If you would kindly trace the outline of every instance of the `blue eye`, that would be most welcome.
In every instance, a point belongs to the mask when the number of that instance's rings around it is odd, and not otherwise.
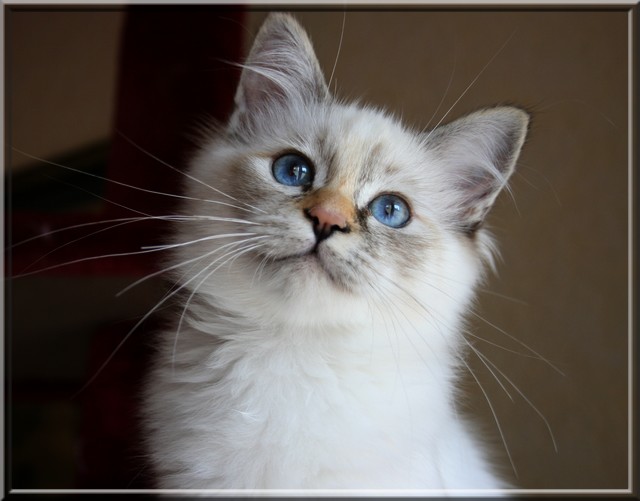
[[[272,167],[272,171],[275,179],[281,184],[289,186],[310,186],[313,180],[313,176],[314,172],[312,167],[306,159],[296,154],[285,154],[274,161]]]
[[[383,194],[374,199],[369,205],[369,209],[374,218],[385,225],[394,228],[400,228],[404,226],[409,222],[411,215],[407,202],[397,195],[389,194]]]

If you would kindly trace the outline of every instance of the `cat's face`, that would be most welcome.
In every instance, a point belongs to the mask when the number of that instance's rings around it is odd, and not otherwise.
[[[285,116],[281,122],[272,124],[274,134],[243,146],[239,160],[225,177],[227,192],[259,209],[255,214],[237,214],[261,225],[250,230],[271,237],[263,239],[256,253],[266,259],[264,273],[305,273],[320,280],[326,278],[337,288],[355,293],[376,282],[380,274],[395,279],[405,279],[421,272],[429,250],[437,242],[437,225],[423,202],[429,198],[424,165],[428,157],[417,140],[389,119],[375,112],[335,105],[319,105],[298,116]]]
[[[184,261],[208,254],[206,259],[196,261],[191,289],[240,301],[258,293],[289,312],[296,303],[316,304],[320,310],[330,308],[333,316],[344,305],[344,316],[355,315],[354,302],[371,309],[386,298],[405,296],[405,300],[440,309],[450,302],[462,309],[480,272],[481,256],[487,251],[479,225],[512,170],[526,130],[526,115],[518,109],[504,108],[480,112],[430,132],[414,133],[379,111],[339,103],[330,97],[307,38],[291,17],[271,16],[260,32],[243,73],[236,100],[236,110],[226,130],[204,147],[192,164],[191,175],[200,182],[189,184],[188,195],[196,199],[214,199],[221,204],[192,200],[185,209],[191,215],[211,215],[225,220],[195,222],[184,231],[184,238],[203,239],[199,244],[180,248],[179,258]]]

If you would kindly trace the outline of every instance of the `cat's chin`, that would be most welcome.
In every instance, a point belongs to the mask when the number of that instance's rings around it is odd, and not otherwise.
[[[315,280],[319,279],[327,282],[332,286],[337,288],[344,292],[355,293],[355,284],[351,283],[345,274],[341,272],[335,260],[326,250],[319,246],[315,246],[308,251],[291,254],[273,259],[272,266],[276,273],[286,273],[296,277],[300,277],[304,280]]]

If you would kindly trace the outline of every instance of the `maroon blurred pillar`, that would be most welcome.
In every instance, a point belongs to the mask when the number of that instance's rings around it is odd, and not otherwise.
[[[173,6],[136,6],[127,9],[122,41],[114,133],[107,174],[109,179],[155,191],[178,193],[183,177],[132,145],[121,133],[157,158],[178,168],[184,168],[186,159],[195,146],[190,137],[200,121],[209,117],[224,121],[231,111],[234,93],[239,73],[229,62],[242,61],[243,10],[238,7],[198,6],[189,7]],[[82,445],[79,457],[79,488],[125,488],[154,487],[144,463],[139,422],[139,394],[153,331],[143,324],[142,329],[129,339],[96,380],[79,396],[83,401]],[[160,215],[173,213],[176,199],[137,191],[109,182],[106,198],[147,214]],[[93,374],[108,357],[130,326],[120,323],[118,333],[111,327],[95,334],[91,349],[89,375]],[[144,238],[141,242],[131,241],[121,247],[133,248],[151,244],[168,230],[161,225],[150,225],[143,231],[127,232],[130,239]],[[105,217],[129,217],[137,214],[110,203]],[[145,271],[136,269],[136,261],[122,260],[123,272],[138,274]]]
[[[190,138],[201,120],[210,117],[220,120],[226,119],[231,110],[235,88],[239,74],[237,68],[228,63],[241,61],[243,15],[241,10],[210,6],[192,7],[167,6],[150,8],[139,6],[128,10],[122,45],[115,127],[138,145],[163,161],[182,169],[188,154],[195,146]],[[153,190],[175,193],[183,177],[134,147],[125,139],[116,133],[113,137],[112,151],[109,163],[109,178]],[[107,198],[135,201],[135,208],[151,213],[169,209],[176,200],[134,191],[115,184],[110,184]]]

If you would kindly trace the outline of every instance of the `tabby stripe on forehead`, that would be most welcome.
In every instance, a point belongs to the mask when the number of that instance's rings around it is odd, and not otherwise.
[[[335,145],[331,146],[331,141],[328,140],[328,129],[324,129],[318,136],[317,141],[320,158],[326,167],[326,182],[334,178],[339,167],[335,165],[336,161],[336,150]]]
[[[360,169],[358,178],[355,184],[354,196],[354,200],[360,200],[360,194],[362,191],[363,187],[375,181],[374,171],[375,172],[374,166],[380,163],[381,154],[383,147],[381,143],[377,143],[370,148]]]
[[[364,163],[363,169],[361,169],[361,174],[358,185],[371,182],[374,180],[373,173],[374,171],[373,166],[378,165],[380,162],[381,155],[383,147],[381,143],[376,143],[371,147],[367,153]]]

